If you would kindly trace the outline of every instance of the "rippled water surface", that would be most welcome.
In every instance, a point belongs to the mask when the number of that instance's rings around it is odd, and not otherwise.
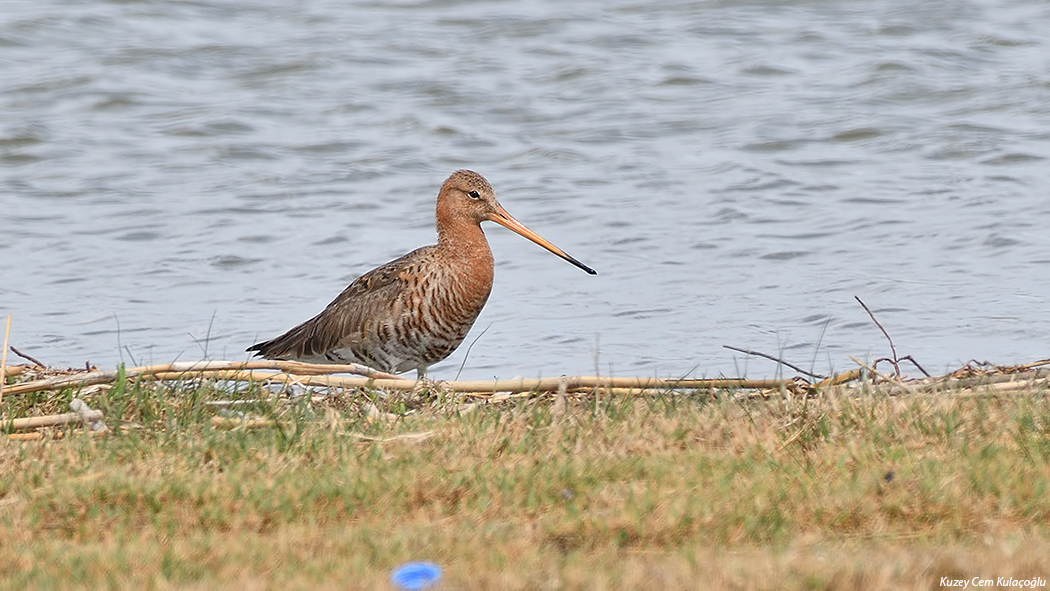
[[[498,226],[486,226],[497,262],[494,291],[465,346],[431,372],[436,378],[546,375],[774,375],[775,364],[728,351],[723,344],[760,350],[822,372],[851,368],[850,356],[888,355],[888,344],[853,298],[860,295],[893,337],[898,350],[938,372],[972,358],[1012,364],[1050,356],[1050,8],[1043,0],[712,2],[640,1],[306,2],[74,2],[7,0],[0,16],[0,312],[13,314],[12,344],[55,366],[245,358],[244,348],[312,316],[361,272],[434,240],[433,205],[439,184],[455,169],[471,167],[489,178],[508,211],[600,273],[591,277]]]

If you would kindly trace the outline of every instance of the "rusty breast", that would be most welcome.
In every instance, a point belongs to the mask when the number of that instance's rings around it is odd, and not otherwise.
[[[447,358],[464,339],[484,306],[491,290],[493,272],[491,255],[486,246],[481,256],[462,256],[472,254],[447,250],[439,246],[424,260],[400,270],[398,278],[401,290],[385,321],[372,326],[368,357],[378,357],[396,373],[427,366]]]

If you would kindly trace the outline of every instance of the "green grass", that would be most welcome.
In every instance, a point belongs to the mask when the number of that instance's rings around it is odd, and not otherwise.
[[[125,381],[86,400],[106,413],[110,434],[0,442],[0,585],[6,588],[288,588],[383,589],[393,567],[412,559],[430,559],[446,569],[442,589],[937,589],[940,578],[1050,577],[1050,405],[1046,390],[999,396],[828,396],[806,400],[746,400],[710,394],[570,397],[564,407],[548,397],[486,405],[462,413],[456,403],[428,395],[380,398],[371,392],[270,400],[237,409],[275,421],[269,428],[226,430],[213,427],[214,408],[205,403],[231,396],[208,385],[171,387]],[[3,400],[6,417],[65,411],[73,392]],[[400,418],[373,420],[363,408],[368,401]],[[237,394],[250,399],[267,397],[256,390]]]

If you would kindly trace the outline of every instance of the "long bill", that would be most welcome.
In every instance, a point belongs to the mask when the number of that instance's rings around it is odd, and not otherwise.
[[[543,247],[554,254],[592,275],[597,275],[595,270],[587,266],[557,247],[534,232],[518,221],[512,216],[501,206],[497,204],[497,211],[489,215],[487,219],[501,225],[510,230],[530,240]]]

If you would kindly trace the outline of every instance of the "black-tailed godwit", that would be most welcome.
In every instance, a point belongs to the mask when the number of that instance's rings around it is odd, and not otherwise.
[[[479,223],[486,221],[495,222],[529,239],[592,275],[596,272],[533,232],[506,212],[498,202],[488,181],[476,172],[461,170],[451,175],[440,188],[436,206],[437,244],[423,247],[368,272],[356,279],[318,315],[271,340],[255,344],[246,350],[266,358],[317,363],[359,363],[384,372],[399,373],[415,369],[422,378],[427,367],[448,357],[462,342],[480,313],[490,293],[493,279],[493,256]]]

